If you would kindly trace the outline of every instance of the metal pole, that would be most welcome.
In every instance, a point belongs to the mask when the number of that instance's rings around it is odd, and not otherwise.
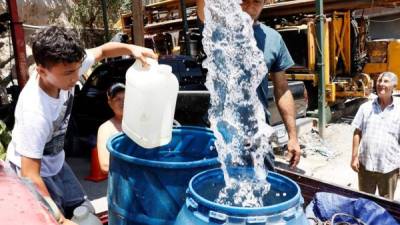
[[[105,36],[105,42],[108,42],[109,40],[109,34],[108,23],[107,8],[107,4],[106,0],[102,0],[101,2],[102,6],[103,19]]]
[[[143,13],[142,0],[132,0],[132,20],[133,30],[134,36],[132,37],[134,41],[134,44],[137,45],[144,46],[144,30],[143,17]]]
[[[180,0],[181,15],[182,15],[183,28],[185,45],[185,50],[186,55],[190,55],[189,37],[188,32],[188,27],[187,16],[185,0]]]
[[[15,59],[16,69],[18,84],[21,90],[23,88],[28,79],[28,71],[26,53],[24,34],[22,23],[19,19],[18,13],[18,9],[17,4],[15,0],[7,0],[8,9],[11,19],[11,31],[13,48]]]
[[[324,133],[326,124],[326,114],[325,109],[326,105],[325,88],[325,79],[324,50],[325,46],[324,45],[324,23],[323,4],[323,0],[316,0],[316,14],[317,18],[316,22],[317,40],[319,46],[317,56],[317,72],[319,76],[318,93],[318,108],[319,130],[320,137],[324,137]]]

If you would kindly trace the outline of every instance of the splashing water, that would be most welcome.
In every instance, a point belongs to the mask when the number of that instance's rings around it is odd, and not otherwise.
[[[230,185],[225,187],[220,190],[218,198],[214,201],[221,204],[233,206],[248,207],[259,207],[264,205],[263,197],[267,195],[270,190],[270,184],[266,182],[255,182],[255,180],[250,178],[238,180],[234,178],[230,178]]]
[[[229,167],[238,166],[254,166],[255,179],[254,183],[262,183],[266,186],[260,189],[269,189],[266,179],[267,175],[264,164],[264,158],[268,151],[272,151],[269,140],[274,130],[265,121],[265,113],[255,91],[268,71],[265,64],[263,54],[257,47],[252,28],[253,21],[247,13],[243,12],[240,6],[241,0],[205,0],[205,21],[203,45],[208,58],[204,61],[203,66],[208,69],[206,85],[211,95],[211,107],[209,111],[209,116],[211,127],[216,137],[216,146],[222,167],[227,188],[242,193],[238,190],[239,185],[235,179],[229,179]],[[252,205],[243,198],[242,202]],[[254,204],[260,201],[256,200]]]

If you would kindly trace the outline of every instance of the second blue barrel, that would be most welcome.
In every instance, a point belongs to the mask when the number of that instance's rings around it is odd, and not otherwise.
[[[208,169],[218,167],[217,153],[214,147],[214,143],[215,139],[211,130],[199,127],[181,127],[173,128],[173,135],[172,140],[168,145],[152,149],[146,149],[142,148],[136,144],[128,137],[122,133],[115,136],[109,141],[107,146],[110,153],[110,164],[108,186],[108,198],[109,224],[116,225],[126,225],[130,224],[149,225],[173,225],[176,217],[185,201],[185,192],[188,186],[190,180],[195,174]]]
[[[221,225],[219,224],[229,225],[308,225],[303,208],[303,199],[298,185],[290,179],[282,175],[272,172],[268,172],[267,180],[271,185],[268,194],[263,197],[263,207],[255,207],[251,208],[227,205],[216,203],[215,200],[218,196],[219,192],[225,185],[223,173],[221,169],[212,169],[198,174],[191,179],[188,190],[186,202],[178,216],[175,225]],[[254,176],[254,170],[249,168],[230,168],[229,174],[238,179],[245,177]]]

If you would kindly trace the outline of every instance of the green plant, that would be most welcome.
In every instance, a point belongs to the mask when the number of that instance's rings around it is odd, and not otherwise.
[[[75,4],[72,8],[69,20],[78,30],[80,30],[84,40],[87,47],[94,47],[92,46],[100,43],[92,43],[88,39],[87,41],[88,36],[95,36],[100,33],[104,34],[102,30],[104,27],[102,7],[101,8],[102,0],[75,0]],[[131,3],[132,0],[105,0],[106,4],[107,11],[108,27],[112,28],[114,24],[120,17],[121,12],[130,11]],[[101,30],[100,32],[92,32],[95,30]],[[109,33],[113,33],[111,28]],[[95,40],[94,40],[94,42],[99,42]]]
[[[7,129],[6,124],[2,121],[0,119],[0,160],[5,160],[6,156],[6,152],[8,145],[11,140],[11,132]]]

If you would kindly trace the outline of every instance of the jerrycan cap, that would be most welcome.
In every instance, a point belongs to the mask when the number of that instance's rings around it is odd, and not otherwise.
[[[78,220],[82,220],[88,217],[89,213],[89,211],[86,207],[82,206],[80,206],[76,208],[73,212],[73,216]]]

